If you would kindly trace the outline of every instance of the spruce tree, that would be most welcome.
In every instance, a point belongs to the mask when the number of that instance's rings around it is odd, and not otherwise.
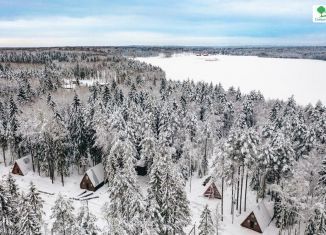
[[[120,218],[119,227],[127,234],[140,234],[145,229],[144,216],[145,208],[143,204],[143,197],[136,183],[136,174],[133,163],[135,151],[129,146],[129,141],[124,141],[112,147],[111,157],[115,156],[110,161],[111,164],[114,162],[118,164],[109,165],[111,167],[120,167],[115,169],[114,174],[110,174],[109,186],[110,194],[109,193],[110,201],[109,205],[106,205],[105,212],[105,216],[109,222],[109,227],[114,228],[117,224],[116,218]],[[123,162],[123,166],[117,162]]]
[[[151,211],[153,214],[149,216],[152,224],[158,234],[183,233],[184,227],[188,224],[190,216],[189,202],[187,199],[184,189],[184,183],[181,176],[177,174],[176,169],[172,162],[170,150],[162,148],[155,158],[153,167],[150,176],[150,186],[148,190],[148,211]]]
[[[54,220],[52,228],[52,231],[59,234],[68,235],[73,235],[75,234],[74,229],[75,231],[75,218],[73,214],[74,208],[72,205],[72,201],[69,199],[65,199],[60,193],[59,195],[55,202],[53,207],[51,209],[52,213],[51,215],[51,219],[55,219]]]
[[[44,201],[43,200],[40,196],[40,194],[38,190],[36,189],[35,185],[31,182],[30,184],[29,191],[26,196],[25,198],[27,199],[29,203],[32,211],[40,222],[44,219],[42,219],[44,213],[43,208]]]
[[[19,232],[19,228],[18,224],[20,215],[19,212],[19,203],[20,195],[18,185],[17,185],[15,180],[11,174],[9,174],[6,180],[7,192],[9,196],[10,200],[8,200],[9,207],[11,208],[10,211],[9,215],[10,217],[10,229],[12,234],[18,234]]]
[[[2,102],[0,102],[0,145],[2,149],[3,163],[4,161],[5,166],[7,165],[6,158],[6,151],[8,143],[7,136],[7,126],[8,118],[7,111],[4,106]]]
[[[28,197],[25,197],[25,195],[22,195],[20,199],[19,206],[20,211],[19,212],[19,222],[18,220],[19,235],[41,235],[41,221],[39,217],[35,212],[32,205],[31,204]]]
[[[86,201],[87,202],[82,202],[82,206],[80,208],[76,217],[76,225],[78,232],[79,235],[94,235],[99,234],[99,229],[96,225],[96,216],[94,215],[89,211],[88,202]]]
[[[7,133],[7,137],[9,148],[11,155],[11,160],[15,159],[16,156],[18,152],[18,148],[19,140],[17,131],[18,129],[18,122],[17,117],[18,109],[16,104],[14,101],[13,97],[11,96],[9,100],[8,114]]]
[[[4,183],[0,181],[0,230],[1,234],[10,234],[11,218],[12,205],[10,203],[11,197],[9,193],[7,191],[3,184]]]
[[[72,143],[72,147],[74,159],[75,164],[78,164],[81,158],[87,156],[87,137],[86,128],[83,110],[82,110],[81,106],[81,102],[77,95],[78,94],[75,94],[69,115],[68,126],[69,135],[71,143]]]
[[[320,177],[319,182],[320,186],[324,188],[325,186],[326,188],[326,155],[323,159],[321,165],[322,163],[321,170],[319,172]],[[324,190],[325,191],[326,193],[326,190]]]
[[[209,210],[208,206],[207,204],[204,208],[200,217],[201,218],[199,224],[198,228],[199,230],[199,235],[212,235],[214,232],[214,224],[212,218],[210,208]]]

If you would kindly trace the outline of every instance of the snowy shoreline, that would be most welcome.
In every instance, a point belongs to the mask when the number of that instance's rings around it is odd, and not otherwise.
[[[247,93],[253,90],[260,90],[266,98],[285,100],[293,94],[299,104],[304,105],[310,103],[314,104],[319,100],[326,104],[326,95],[323,88],[326,84],[325,73],[326,61],[322,61],[305,59],[268,58],[253,56],[217,55],[199,56],[192,54],[186,53],[184,54],[177,54],[170,57],[157,56],[155,57],[138,57],[134,59],[161,67],[166,73],[166,78],[174,80],[193,80],[197,82],[203,81],[215,84],[221,83],[226,88],[232,86],[236,88],[240,87],[242,91]]]

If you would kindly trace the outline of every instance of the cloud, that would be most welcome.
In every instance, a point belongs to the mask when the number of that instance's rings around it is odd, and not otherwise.
[[[247,17],[256,18],[269,18],[273,17],[291,19],[305,18],[307,17],[311,18],[312,5],[317,4],[322,4],[322,1],[318,1],[302,0],[298,1],[294,0],[229,0],[192,0],[192,4],[188,4],[187,11],[199,14],[216,16],[217,15],[227,15],[236,18]]]
[[[119,26],[124,26],[129,24],[134,21],[138,17],[132,15],[127,17],[123,16],[116,16],[94,17],[95,16],[77,17],[56,16],[48,17],[28,18],[9,20],[0,20],[0,29],[9,29],[13,30],[28,29],[42,29],[40,28],[54,29],[58,28],[62,29],[69,28],[76,28],[98,26],[110,26],[114,27]]]
[[[166,46],[171,45],[175,45],[194,46],[198,45],[207,46],[239,46],[262,45],[307,45],[306,41],[310,41],[308,45],[326,45],[326,34],[320,35],[308,35],[304,37],[289,37],[271,38],[267,37],[263,38],[247,37],[214,37],[186,36],[163,33],[157,33],[138,31],[121,31],[96,34],[96,36],[85,33],[73,36],[44,36],[12,37],[0,37],[0,45],[3,47],[28,47],[51,46],[115,46],[138,45]]]
[[[275,0],[271,1],[255,0],[185,0],[176,1],[168,0],[164,3],[158,2],[152,3],[148,0],[143,1],[133,0],[129,1],[109,2],[98,1],[92,5],[90,9],[87,1],[82,0],[78,8],[74,2],[73,8],[59,11],[59,2],[55,1],[51,2],[42,1],[38,4],[32,4],[26,12],[22,13],[23,9],[14,4],[18,10],[18,16],[0,18],[0,46],[30,46],[101,45],[207,45],[215,46],[224,45],[292,45],[326,45],[326,41],[321,35],[326,33],[326,27],[311,23],[311,15],[312,5],[310,1],[306,0],[297,1],[293,0]],[[53,4],[54,8],[45,9]],[[32,10],[37,9],[37,14]],[[39,9],[43,9],[42,14]],[[0,13],[4,11],[0,9]]]

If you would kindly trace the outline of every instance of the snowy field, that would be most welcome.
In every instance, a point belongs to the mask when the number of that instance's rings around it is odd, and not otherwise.
[[[178,80],[183,80],[192,79],[196,81],[201,81],[212,82],[215,84],[221,83],[226,88],[231,86],[240,87],[241,91],[246,92],[253,90],[260,90],[266,98],[286,99],[293,94],[298,103],[304,105],[310,103],[314,104],[319,100],[326,104],[326,92],[324,91],[326,86],[326,61],[298,59],[263,58],[251,56],[228,56],[224,55],[210,56],[198,56],[191,54],[178,54],[168,58],[162,56],[154,57],[137,58],[137,60],[143,61],[162,68],[166,73],[167,79]]]
[[[75,198],[84,191],[79,186],[82,175],[76,174],[65,178],[65,186],[62,186],[60,179],[57,177],[53,185],[49,177],[40,176],[36,173],[30,172],[25,176],[13,175],[14,178],[19,187],[22,191],[27,192],[31,181],[36,185],[38,190],[42,191],[41,195],[44,201],[44,209],[45,213],[43,229],[45,235],[47,234],[51,234],[50,230],[53,222],[50,218],[52,208],[59,193],[68,198]],[[207,204],[213,213],[217,206],[221,207],[221,200],[217,199],[209,199],[203,196],[205,188],[202,184],[205,178],[199,178],[194,175],[191,185],[191,191],[188,182],[186,188],[187,196],[190,203],[192,221],[186,229],[187,233],[196,225],[196,234],[198,234],[198,227],[200,219],[200,215],[205,205]],[[255,193],[249,191],[248,196],[247,213],[242,213],[242,215],[235,215],[233,225],[232,222],[232,218],[230,214],[231,202],[230,204],[231,193],[230,189],[225,191],[224,211],[225,215],[224,220],[221,225],[221,235],[258,235],[259,233],[250,230],[240,226],[240,225],[248,214],[256,207]],[[90,211],[97,216],[97,223],[102,229],[107,225],[102,215],[102,207],[108,200],[107,186],[105,185],[94,193],[91,197],[99,197],[88,201]],[[0,162],[0,179],[5,179],[8,174],[12,170],[12,166],[4,167],[4,164]],[[148,180],[148,176],[138,176],[138,182],[144,194],[146,193]],[[278,231],[273,221],[263,234],[266,235],[277,235]],[[81,202],[77,200],[73,200],[73,204],[76,213],[81,206]],[[265,205],[269,205],[267,200]]]

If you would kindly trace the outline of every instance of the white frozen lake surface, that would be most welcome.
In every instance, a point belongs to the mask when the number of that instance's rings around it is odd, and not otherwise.
[[[210,56],[198,56],[191,54],[179,54],[169,58],[163,57],[155,57],[137,58],[137,60],[143,61],[162,68],[166,73],[167,79],[178,80],[183,80],[192,79],[195,81],[201,81],[212,82],[215,84],[221,83],[226,90],[229,86],[240,87],[241,91],[247,93],[252,90],[260,90],[266,98],[276,98],[285,100],[293,94],[298,103],[304,105],[310,103],[315,104],[319,99],[326,105],[326,61],[302,59],[263,58],[252,56],[228,56],[224,55]]]

